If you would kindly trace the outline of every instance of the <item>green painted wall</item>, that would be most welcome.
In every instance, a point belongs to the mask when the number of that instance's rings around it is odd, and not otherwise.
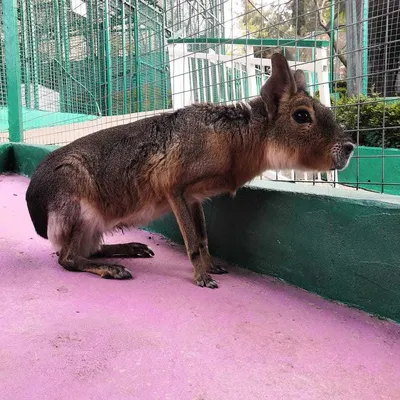
[[[352,159],[347,169],[339,173],[339,181],[343,183],[350,183],[353,187],[355,182],[362,182],[358,187],[368,190],[391,194],[400,195],[400,187],[399,183],[400,171],[400,150],[396,149],[385,149],[383,152],[381,148],[367,147],[360,147],[356,149],[355,158]],[[384,181],[384,186],[381,185]]]
[[[51,151],[55,150],[59,146],[34,146],[16,143],[13,143],[13,147],[14,165],[13,172],[15,172],[26,176],[31,177],[39,162],[43,160]]]
[[[213,254],[233,263],[261,273],[276,276],[288,282],[324,296],[400,322],[400,249],[398,245],[400,221],[400,197],[365,194],[334,189],[329,191],[316,188],[305,189],[295,184],[260,183],[264,188],[242,188],[234,199],[224,196],[207,203],[205,208],[208,224],[210,247]],[[51,149],[19,145],[13,148],[16,168],[19,173],[30,176],[34,168]],[[169,215],[149,225],[148,229],[163,234],[173,240],[182,242],[181,235],[173,217]]]
[[[3,171],[7,171],[10,169],[10,165],[9,165],[11,157],[12,145],[8,143],[0,143],[0,173]]]

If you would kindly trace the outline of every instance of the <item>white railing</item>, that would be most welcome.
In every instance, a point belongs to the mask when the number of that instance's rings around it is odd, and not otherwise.
[[[253,46],[244,46],[247,54],[237,55],[225,55],[217,54],[211,49],[206,52],[189,52],[187,44],[173,44],[168,46],[171,79],[172,101],[174,110],[189,105],[196,101],[235,101],[244,100],[259,95],[261,85],[266,78],[264,69],[271,66],[271,60],[264,58],[254,58],[253,53]],[[299,66],[305,72],[311,95],[318,87],[321,102],[327,106],[331,106],[329,87],[328,58],[327,48],[316,48],[316,61],[304,63],[289,61],[291,67]]]
[[[261,86],[267,77],[265,73],[265,67],[271,67],[271,59],[254,57],[253,46],[244,46],[246,54],[236,55],[225,55],[217,54],[212,50],[205,52],[189,52],[187,44],[172,44],[168,46],[170,70],[172,99],[172,109],[178,109],[196,102],[202,101],[229,103],[242,100],[247,100],[259,95]],[[326,48],[316,48],[315,53],[316,61],[306,63],[289,61],[289,66],[301,68],[305,72],[310,94],[314,95],[318,89],[320,100],[326,106],[331,107],[329,84],[328,54]],[[261,178],[288,181],[300,181],[312,183],[331,184],[337,183],[337,171],[330,171],[323,174],[313,174],[291,170],[287,171],[266,171]]]

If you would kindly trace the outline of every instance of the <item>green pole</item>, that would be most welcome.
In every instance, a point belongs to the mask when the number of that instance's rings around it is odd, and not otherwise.
[[[152,65],[148,70],[146,78],[147,82],[152,82],[154,86],[151,91],[151,95],[148,98],[148,104],[144,107],[145,111],[147,111],[147,107],[150,106],[150,109],[154,109],[155,104],[156,100],[155,98],[156,94],[157,79],[156,70],[157,67],[155,54],[152,47],[152,34],[153,32],[151,28],[146,28],[145,31],[148,39],[147,44],[148,49],[147,52],[147,57],[146,61]]]
[[[59,90],[60,102],[60,111],[65,111],[65,96],[64,85],[62,65],[63,65],[62,61],[61,38],[60,32],[59,9],[59,4],[58,0],[54,0],[54,16],[55,38],[56,56],[58,71]]]
[[[126,18],[125,11],[125,4],[124,0],[122,0],[121,3],[121,7],[122,7],[121,11],[122,25],[122,40],[123,62],[123,114],[127,114],[128,113],[127,108],[127,96],[128,92],[127,75],[127,70],[126,47],[126,31],[125,22]]]
[[[27,0],[27,7],[28,5],[27,11],[29,18],[30,27],[31,35],[31,46],[32,58],[33,74],[34,96],[34,108],[39,110],[39,82],[38,59],[37,46],[36,27],[36,23],[34,13],[34,9],[31,0]]]
[[[105,104],[105,91],[103,83],[104,77],[104,47],[105,49],[104,41],[104,35],[102,34],[104,26],[100,21],[101,17],[100,12],[99,0],[94,0],[94,8],[93,12],[94,16],[94,37],[96,45],[97,50],[96,65],[97,73],[96,77],[98,90],[98,99],[100,103],[101,107],[101,111],[102,115],[105,114],[106,107]]]
[[[221,21],[224,21],[224,24],[222,24],[222,28],[221,37],[225,37],[225,22],[224,5],[222,1],[220,4],[220,9]],[[222,45],[221,48],[221,54],[225,55],[226,53],[225,45]]]
[[[303,39],[298,40],[296,39],[275,39],[265,38],[259,39],[249,38],[203,38],[191,38],[169,38],[166,42],[171,43],[204,44],[225,44],[229,45],[234,44],[241,45],[264,46],[271,47],[275,46],[288,47],[311,48],[315,47],[318,48],[324,48],[329,46],[330,41],[325,40]]]
[[[362,91],[365,96],[368,94],[368,11],[369,13],[368,5],[369,1],[368,0],[364,0],[363,9],[363,65],[363,87]]]
[[[96,98],[93,89],[90,71],[91,67],[92,59],[91,55],[92,51],[92,44],[89,43],[89,15],[89,8],[88,1],[86,1],[87,8],[86,9],[86,18],[79,24],[83,32],[85,40],[85,44],[89,46],[89,49],[86,49],[86,54],[84,59],[84,63],[78,63],[79,69],[78,75],[83,77],[85,84],[85,97],[90,91],[91,97],[95,100]],[[83,109],[85,114],[91,114],[92,112],[91,104],[87,101],[82,109]]]
[[[23,141],[23,125],[22,114],[21,91],[21,69],[18,27],[17,22],[17,0],[3,0],[3,19],[5,46],[7,85],[8,118],[9,130],[9,142],[19,142]]]
[[[129,32],[129,68],[130,76],[132,76],[133,64],[134,63],[133,58],[133,50],[134,46],[132,42],[132,32],[134,32],[133,24],[132,11],[132,0],[130,0],[129,3],[130,6],[129,11],[130,11],[128,15],[129,17],[129,28],[128,26]],[[134,106],[133,92],[131,87],[132,81],[130,77],[129,86],[129,95],[128,99],[129,103],[129,112],[131,113],[133,109],[132,106]],[[134,9],[133,12],[134,14]]]
[[[330,87],[330,92],[332,93],[333,92],[334,70],[335,63],[334,62],[335,50],[334,46],[335,36],[335,0],[331,0],[331,7],[330,14],[331,12],[330,21],[330,33],[331,31],[330,40],[330,69],[329,73]]]
[[[139,28],[138,5],[138,0],[134,0],[134,38],[135,56],[136,78],[136,92],[137,110],[138,112],[142,111],[142,104],[143,102],[141,78],[141,62],[140,57]]]
[[[164,12],[160,15],[161,21],[161,32],[158,32],[159,37],[160,49],[161,64],[162,76],[162,108],[165,109],[168,107],[168,100],[167,95],[168,97],[167,82],[167,75],[166,54],[165,31],[165,19],[166,17]],[[165,0],[164,1],[165,6]]]
[[[67,12],[66,8],[67,6],[65,0],[61,0],[60,8],[61,14],[60,32],[62,48],[62,54],[65,65],[65,106],[67,113],[72,111],[70,106],[71,102],[71,98],[70,65],[70,51],[69,40],[68,25]]]
[[[106,78],[107,100],[107,115],[110,116],[112,115],[112,65],[111,56],[110,35],[109,12],[109,1],[105,0],[104,5],[104,28],[105,42],[106,64]]]
[[[22,30],[21,30],[23,46],[23,64],[24,72],[25,94],[25,105],[27,108],[31,108],[31,92],[30,67],[30,63],[28,54],[29,50],[28,44],[29,40],[29,31],[27,23],[27,19],[26,6],[25,1],[21,1],[20,6],[21,4],[21,22]]]
[[[90,57],[89,61],[92,72],[91,83],[92,81],[92,91],[96,101],[98,101],[96,80],[97,78],[96,64],[95,47],[96,45],[94,29],[93,6],[92,0],[87,0],[88,23],[89,27],[88,31],[88,35],[90,51]],[[97,25],[97,19],[96,22]]]
[[[316,69],[316,63],[314,61],[314,70],[310,75],[311,76],[311,80],[310,85],[312,86],[314,95],[315,95],[317,88],[316,76],[317,76],[315,69]],[[315,61],[316,57],[316,52],[315,48],[312,48],[311,50],[312,56],[312,60]]]

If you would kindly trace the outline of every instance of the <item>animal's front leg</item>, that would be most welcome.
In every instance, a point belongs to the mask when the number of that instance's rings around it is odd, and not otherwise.
[[[206,224],[203,207],[199,201],[191,205],[191,212],[193,220],[199,239],[200,243],[199,248],[201,257],[203,261],[207,266],[207,272],[214,274],[223,274],[229,272],[220,266],[214,264],[210,255],[208,247],[208,240],[207,233]]]
[[[185,244],[188,256],[194,267],[194,277],[196,284],[203,287],[216,288],[219,287],[217,283],[207,272],[208,267],[201,255],[201,242],[193,220],[190,208],[182,195],[178,195],[169,198],[170,205],[174,213],[181,231]]]

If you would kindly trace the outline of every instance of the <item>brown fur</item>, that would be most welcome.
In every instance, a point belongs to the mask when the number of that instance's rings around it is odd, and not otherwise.
[[[126,279],[131,277],[129,271],[117,264],[109,264],[92,258],[117,257],[150,257],[155,254],[148,246],[138,243],[102,245],[103,234],[111,230],[143,225],[172,210],[176,217],[184,239],[188,255],[194,267],[194,278],[197,285],[213,288],[218,285],[209,274],[226,272],[223,268],[213,265],[209,252],[205,221],[202,205],[203,200],[221,193],[235,193],[237,189],[267,169],[288,169],[326,170],[345,167],[354,147],[335,121],[331,112],[305,92],[305,77],[301,71],[291,72],[284,56],[277,54],[272,57],[272,74],[261,90],[261,96],[252,100],[249,104],[223,105],[201,104],[91,134],[55,151],[44,160],[33,175],[26,197],[31,218],[38,234],[49,239],[58,251],[60,264],[68,270],[91,272],[106,278]]]

